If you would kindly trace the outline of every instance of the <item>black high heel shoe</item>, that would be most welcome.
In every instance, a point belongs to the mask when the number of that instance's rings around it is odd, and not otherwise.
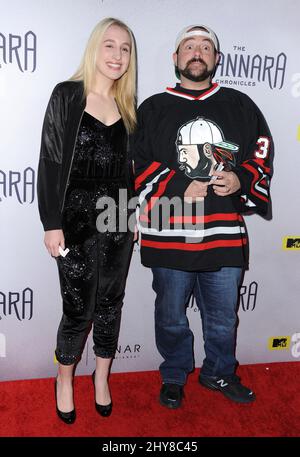
[[[76,414],[75,407],[72,411],[68,412],[63,412],[58,409],[57,402],[57,379],[55,379],[54,387],[55,393],[56,411],[56,412],[58,416],[64,423],[68,424],[72,424],[75,422],[76,418]]]
[[[92,374],[92,379],[94,387],[95,401],[95,408],[96,410],[101,416],[106,417],[110,416],[112,411],[112,401],[110,404],[106,405],[101,405],[96,402],[96,397],[95,378],[95,370]]]

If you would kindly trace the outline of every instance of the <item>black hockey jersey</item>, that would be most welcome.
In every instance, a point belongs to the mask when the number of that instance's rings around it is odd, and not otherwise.
[[[271,134],[262,113],[248,96],[236,90],[222,87],[214,83],[209,89],[196,96],[183,89],[178,85],[174,88],[167,88],[166,92],[152,96],[143,102],[138,110],[138,129],[134,143],[134,156],[136,179],[136,190],[139,197],[138,213],[139,227],[141,234],[141,259],[144,266],[173,268],[190,271],[213,270],[226,266],[248,267],[248,240],[244,221],[241,213],[251,210],[265,216],[269,205],[270,158],[272,146]],[[211,179],[212,169],[232,170],[240,178],[241,190],[235,194],[228,196],[217,196],[214,192],[212,186],[208,186],[208,195],[197,203],[186,203],[183,198],[185,191],[193,179],[206,181]]]

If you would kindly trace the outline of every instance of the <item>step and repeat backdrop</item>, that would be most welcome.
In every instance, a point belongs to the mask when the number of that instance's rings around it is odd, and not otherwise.
[[[245,275],[240,296],[237,354],[240,364],[300,361],[300,216],[299,212],[300,128],[299,107],[300,103],[299,0],[212,0],[208,3],[197,0],[0,0],[0,246],[1,264],[0,287],[0,380],[48,377],[56,373],[54,354],[57,327],[61,317],[61,301],[56,263],[48,254],[43,244],[43,232],[38,213],[36,187],[41,130],[45,109],[52,90],[57,82],[68,79],[78,66],[91,31],[97,22],[107,16],[119,17],[132,28],[137,42],[138,58],[139,103],[176,82],[172,61],[175,36],[186,25],[198,23],[211,27],[219,37],[222,55],[215,79],[222,86],[235,88],[248,94],[262,110],[273,134],[275,146],[274,176],[272,186],[272,218],[266,220],[254,215],[246,218],[250,241],[250,268]],[[156,370],[161,360],[155,346],[154,331],[154,294],[151,287],[151,272],[141,265],[138,245],[134,253],[129,274],[118,349],[112,370],[118,372]],[[186,312],[195,336],[195,361],[198,368],[204,356],[200,314],[192,299]],[[76,374],[90,373],[94,366],[93,341],[89,336]]]

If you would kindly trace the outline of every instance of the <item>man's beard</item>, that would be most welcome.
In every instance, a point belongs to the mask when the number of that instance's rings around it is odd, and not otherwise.
[[[192,178],[208,178],[211,168],[212,163],[210,159],[206,157],[203,157],[199,162],[196,168],[192,169],[190,166],[186,166],[185,174],[189,177]]]
[[[188,62],[187,63],[185,68],[183,69],[179,69],[178,66],[175,66],[175,72],[194,82],[200,82],[205,80],[209,78],[213,75],[215,69],[209,70],[208,69],[207,65],[203,60],[199,59],[193,59]],[[191,69],[190,71],[189,65],[193,62],[201,62],[204,66],[205,67],[201,70],[197,70],[200,72],[195,74]]]

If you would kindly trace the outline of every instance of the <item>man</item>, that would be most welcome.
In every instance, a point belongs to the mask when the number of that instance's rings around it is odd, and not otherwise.
[[[184,28],[177,36],[173,58],[180,84],[144,101],[138,111],[139,128],[135,141],[136,190],[139,196],[139,222],[141,234],[141,256],[143,265],[151,267],[153,274],[153,288],[157,295],[155,303],[155,330],[157,347],[164,360],[160,367],[162,382],[159,403],[170,408],[178,408],[181,404],[188,373],[193,370],[193,338],[186,315],[186,306],[193,291],[202,316],[205,356],[199,378],[201,386],[220,392],[233,401],[243,403],[255,401],[255,394],[241,383],[240,379],[235,373],[237,365],[235,354],[238,291],[243,271],[248,265],[248,239],[241,212],[251,211],[264,215],[268,210],[269,196],[271,135],[261,112],[249,97],[236,90],[221,87],[211,82],[219,57],[219,42],[214,32],[205,26],[194,25]],[[175,215],[170,214],[168,228],[154,221],[153,213],[163,198],[178,199],[184,203],[182,211],[178,215],[178,200]],[[186,216],[186,205],[191,209]]]

